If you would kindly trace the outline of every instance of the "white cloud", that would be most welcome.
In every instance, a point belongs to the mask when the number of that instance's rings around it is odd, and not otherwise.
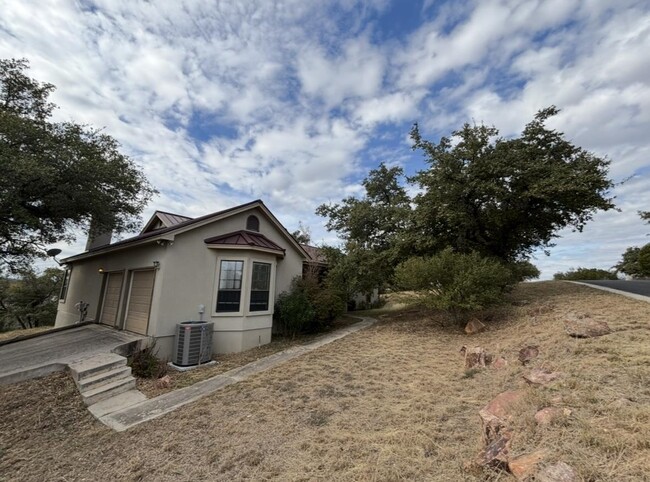
[[[185,2],[27,0],[6,5],[0,18],[0,57],[29,57],[32,76],[58,85],[52,100],[62,107],[55,116],[99,126],[119,140],[161,193],[144,216],[159,208],[196,216],[261,196],[291,230],[301,220],[311,226],[315,239],[333,239],[313,213],[316,205],[360,192],[360,178],[380,161],[398,162],[411,171],[422,167],[411,155],[404,137],[412,121],[418,121],[425,135],[441,136],[471,120],[497,125],[504,135],[517,134],[538,109],[554,103],[563,110],[551,123],[577,144],[612,159],[611,174],[618,181],[635,174],[639,175],[615,190],[622,212],[598,215],[582,234],[563,232],[552,257],[539,259],[546,277],[560,266],[614,263],[626,243],[644,241],[645,228],[636,215],[636,209],[649,209],[648,187],[650,112],[650,15],[643,1],[491,0],[468,2],[423,2],[420,25],[398,38],[380,40],[388,22],[394,28],[400,19],[382,18],[389,0],[366,1],[306,2],[300,0],[228,2],[189,0]]]

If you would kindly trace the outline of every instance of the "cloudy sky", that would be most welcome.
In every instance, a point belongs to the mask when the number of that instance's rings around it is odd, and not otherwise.
[[[146,219],[156,208],[195,217],[260,197],[291,231],[301,222],[310,227],[315,243],[336,241],[324,228],[324,220],[314,215],[315,206],[360,192],[360,180],[381,162],[403,165],[408,174],[423,168],[422,156],[411,151],[407,133],[414,122],[419,122],[424,136],[434,141],[470,120],[496,125],[504,136],[516,135],[539,109],[555,103],[563,112],[551,123],[577,144],[610,159],[619,212],[602,213],[581,233],[563,232],[549,258],[540,253],[535,261],[547,279],[556,271],[578,266],[610,268],[627,246],[645,244],[648,228],[635,213],[650,206],[650,5],[647,1],[605,0],[356,1],[256,0],[209,1],[205,0],[136,2],[131,0],[0,0],[0,57],[27,57],[31,62],[31,76],[56,84],[57,119],[93,124],[119,140],[125,152],[139,164],[160,192],[145,214]],[[64,247],[64,256],[80,251],[80,243]]]

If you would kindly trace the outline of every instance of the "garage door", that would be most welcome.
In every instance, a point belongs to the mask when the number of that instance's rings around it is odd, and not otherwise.
[[[155,270],[147,270],[145,271],[136,271],[132,273],[131,284],[126,319],[124,328],[129,331],[146,335],[148,325],[154,282]]]
[[[105,276],[107,277],[105,285],[105,289],[101,315],[100,316],[100,322],[112,326],[116,325],[123,280],[124,276],[123,273],[107,273]]]

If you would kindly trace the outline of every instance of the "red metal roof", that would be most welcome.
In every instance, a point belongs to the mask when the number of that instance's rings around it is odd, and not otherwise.
[[[165,225],[165,227],[170,227],[192,219],[191,217],[160,211],[156,212]]]
[[[262,234],[255,232],[243,230],[238,231],[218,236],[205,239],[204,243],[212,245],[239,246],[247,246],[255,248],[261,248],[276,251],[285,254],[285,249],[269,239]]]
[[[304,244],[301,244],[301,246],[307,253],[312,261],[318,263],[327,264],[327,260],[323,252],[320,248]]]

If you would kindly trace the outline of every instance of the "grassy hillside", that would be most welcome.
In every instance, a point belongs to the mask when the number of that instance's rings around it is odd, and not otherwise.
[[[511,305],[483,315],[491,319],[488,332],[470,336],[442,325],[443,315],[398,305],[377,314],[382,322],[151,422],[118,434],[96,422],[83,406],[71,381],[63,374],[0,389],[0,476],[12,480],[387,480],[515,480],[508,472],[489,469],[479,471],[466,467],[483,446],[479,410],[502,391],[519,389],[525,392],[511,423],[515,434],[510,450],[514,456],[545,449],[543,465],[561,461],[573,466],[581,480],[650,481],[650,304],[580,286],[555,281],[519,285],[511,300],[524,306]],[[575,339],[565,335],[562,319],[570,311],[586,312],[610,325],[614,333],[594,339]],[[491,354],[507,358],[507,368],[466,371],[459,350],[463,345],[484,347]],[[573,410],[569,417],[543,428],[534,423],[536,411],[552,404]],[[547,387],[531,387],[521,377],[537,366],[561,372],[562,376]],[[539,345],[540,355],[525,367],[517,360],[518,350],[527,345]]]

